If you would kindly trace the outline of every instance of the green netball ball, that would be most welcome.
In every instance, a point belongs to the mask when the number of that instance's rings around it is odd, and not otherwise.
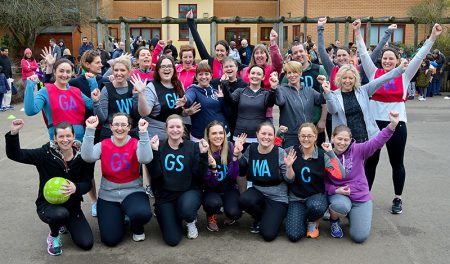
[[[62,184],[66,184],[68,183],[66,179],[61,177],[54,177],[47,181],[44,187],[43,194],[44,192],[44,197],[49,203],[54,204],[62,204],[66,202],[67,202],[70,197],[71,196],[66,196],[61,189],[62,185]]]

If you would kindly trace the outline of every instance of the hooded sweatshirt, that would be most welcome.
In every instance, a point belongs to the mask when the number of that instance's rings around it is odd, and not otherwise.
[[[24,56],[22,60],[21,61],[22,76],[22,80],[27,80],[27,78],[35,74],[38,67],[38,65],[35,59],[32,56],[30,59],[26,59],[26,54],[32,54],[32,53],[31,49],[27,48],[24,52]]]

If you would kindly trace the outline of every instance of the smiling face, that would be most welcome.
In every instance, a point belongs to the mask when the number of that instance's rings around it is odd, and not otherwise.
[[[55,83],[59,84],[57,85],[60,86],[65,86],[70,80],[72,76],[72,72],[73,70],[72,66],[68,63],[60,63],[62,64],[58,65],[56,69],[54,74],[55,76]]]
[[[264,67],[267,61],[268,57],[266,53],[263,49],[259,48],[255,48],[254,53],[254,59],[256,64]]]
[[[126,139],[130,130],[130,125],[126,116],[122,115],[118,115],[113,118],[111,125],[111,130],[114,137],[117,141],[122,141]]]
[[[264,148],[268,148],[273,146],[274,144],[275,133],[274,129],[270,126],[266,125],[263,125],[257,133],[256,133],[259,144],[261,146]]]
[[[171,119],[166,122],[166,126],[168,138],[175,141],[181,140],[183,136],[184,132],[184,128],[182,120],[178,118],[174,118],[176,119]]]
[[[227,54],[225,46],[221,45],[222,44],[217,44],[215,48],[215,55],[218,60],[221,61],[227,56]]]
[[[184,51],[182,54],[181,60],[184,67],[187,68],[191,68],[194,61],[193,52],[191,51]]]
[[[58,145],[61,151],[66,151],[71,149],[73,144],[74,139],[74,135],[71,127],[68,127],[64,129],[58,128],[60,129],[57,129],[55,137],[54,135],[54,140]]]
[[[286,74],[288,81],[289,85],[293,86],[297,86],[300,82],[301,73],[298,72],[293,70],[290,70],[286,72]]]
[[[97,55],[91,63],[86,62],[86,66],[89,72],[94,74],[97,75],[101,74],[102,70],[102,66],[103,66],[101,62],[101,57]]]
[[[215,147],[216,148],[221,148],[225,138],[225,132],[224,128],[220,125],[214,125],[209,128],[208,137],[209,143],[210,145]]]
[[[161,78],[161,81],[168,81],[170,82],[172,77],[174,73],[174,66],[171,61],[172,60],[167,59],[163,59],[161,62],[161,64],[159,67],[158,72]]]
[[[116,63],[113,68],[113,75],[116,82],[121,83],[126,82],[128,79],[130,73],[128,69],[124,64],[120,63]]]
[[[350,144],[351,142],[351,135],[346,131],[342,131],[332,136],[332,141],[334,144],[334,148],[337,154],[341,154],[345,152]]]
[[[224,63],[222,68],[224,73],[227,74],[230,79],[230,80],[234,80],[236,78],[237,74],[237,69],[238,69],[236,65],[233,61],[229,61],[229,60]]]
[[[199,72],[196,76],[198,83],[200,87],[204,87],[204,88],[208,87],[212,78],[212,76],[210,72],[204,71],[203,72]]]
[[[298,135],[299,141],[302,146],[303,149],[309,149],[313,148],[316,143],[317,136],[311,127],[303,127],[300,131]]]
[[[262,82],[264,78],[264,71],[259,67],[252,67],[249,73],[249,77],[250,85],[254,87],[260,87]]]
[[[382,56],[381,62],[383,69],[387,72],[388,72],[394,69],[399,62],[399,61],[393,51],[385,51]]]
[[[306,52],[303,46],[304,45],[296,45],[291,47],[292,55],[292,60],[302,63],[303,63],[306,55]]]
[[[343,74],[341,79],[340,81],[341,87],[340,87],[342,91],[347,92],[349,92],[353,90],[355,86],[356,80],[355,74],[352,71],[348,70]]]
[[[341,49],[338,49],[336,55],[336,63],[337,63],[339,67],[349,63],[349,59],[350,59],[349,53],[345,50]]]
[[[147,49],[142,49],[139,53],[139,55],[137,59],[137,62],[140,68],[145,69],[149,69],[151,65],[151,54],[149,50]]]

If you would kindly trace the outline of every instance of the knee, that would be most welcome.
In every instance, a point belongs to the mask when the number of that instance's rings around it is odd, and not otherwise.
[[[225,214],[228,218],[232,220],[236,220],[240,218],[242,215],[242,210],[238,207],[231,209],[227,209],[225,212]]]
[[[181,211],[180,209],[179,214],[180,218],[188,223],[192,222],[193,221],[197,218],[197,210],[193,209],[195,208],[183,207],[185,208],[181,208]]]
[[[266,242],[270,242],[274,240],[277,236],[277,232],[266,231],[262,231],[261,229],[260,233],[263,238]]]
[[[78,247],[79,247],[84,250],[90,250],[93,246],[94,242],[92,236],[91,238],[83,240],[84,241],[79,241],[76,243]]]
[[[102,243],[108,247],[114,247],[118,245],[121,241],[121,239],[114,238],[108,237],[107,237],[102,236],[101,239]]]
[[[300,240],[300,239],[305,235],[300,233],[302,232],[291,232],[293,231],[289,232],[287,229],[286,231],[286,235],[288,239],[292,242],[296,242]]]
[[[205,200],[204,206],[206,210],[211,211],[218,211],[222,205],[222,203],[220,199],[207,199],[209,200]]]
[[[163,238],[166,244],[172,247],[174,247],[178,245],[181,241],[182,240],[182,236],[180,235],[164,235]]]
[[[251,206],[252,205],[256,204],[256,199],[253,199],[255,198],[249,195],[246,195],[246,193],[244,193],[240,196],[239,200],[239,204],[242,208],[246,208]]]
[[[368,238],[369,237],[369,233],[367,232],[368,233],[361,232],[357,233],[353,232],[350,231],[350,238],[356,243],[361,243],[365,242]]]
[[[329,207],[330,209],[330,213],[333,213],[338,215],[341,217],[346,217],[350,210],[346,203],[338,201],[334,201],[336,202],[332,202]]]
[[[128,215],[128,216],[132,222],[138,222],[143,223],[143,224],[148,222],[151,220],[152,216],[151,210],[141,210],[139,211],[133,212],[133,213]]]

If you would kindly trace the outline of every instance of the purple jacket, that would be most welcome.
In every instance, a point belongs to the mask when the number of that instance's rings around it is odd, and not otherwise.
[[[372,199],[364,169],[364,163],[374,152],[383,147],[386,142],[390,139],[394,132],[395,131],[387,127],[379,132],[375,137],[363,143],[352,143],[345,152],[339,155],[337,153],[336,155],[343,166],[345,173],[342,178],[336,178],[326,172],[325,181],[325,190],[329,196],[334,195],[337,188],[347,185],[350,187],[350,199],[354,202],[365,202]]]
[[[203,183],[205,188],[211,190],[217,189],[221,184],[228,184],[235,185],[236,178],[239,174],[239,164],[238,160],[233,161],[232,157],[234,146],[230,141],[228,144],[228,153],[232,155],[228,155],[227,174],[226,176],[224,175],[221,176],[220,173],[214,173],[209,168],[203,178]],[[213,156],[217,161],[221,159],[220,156],[220,151],[216,151],[218,152],[213,153]],[[222,177],[227,177],[226,181],[218,181]],[[229,188],[232,186],[221,186],[225,188]],[[222,164],[217,164],[220,165]]]

